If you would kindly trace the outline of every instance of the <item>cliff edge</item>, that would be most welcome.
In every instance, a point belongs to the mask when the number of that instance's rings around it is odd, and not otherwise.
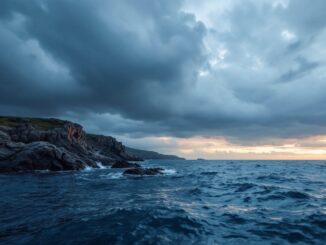
[[[0,117],[0,172],[12,172],[34,170],[50,170],[54,171],[67,170],[78,170],[83,169],[88,166],[96,168],[99,162],[104,165],[111,165],[115,162],[121,160],[127,160],[138,161],[143,159],[129,155],[123,144],[112,137],[92,134],[86,134],[81,125],[68,121],[51,118],[50,119],[34,118],[4,117]]]

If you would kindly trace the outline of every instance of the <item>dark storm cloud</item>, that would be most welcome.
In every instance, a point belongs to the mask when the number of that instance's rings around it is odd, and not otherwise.
[[[256,1],[247,0],[244,4],[236,0],[224,2],[212,1],[167,1],[159,0],[123,1],[19,0],[1,0],[0,5],[0,109],[2,114],[57,116],[81,122],[91,131],[138,137],[149,135],[167,135],[185,137],[196,135],[213,136],[223,135],[235,141],[247,141],[271,137],[297,137],[326,133],[326,113],[323,107],[325,103],[326,78],[325,61],[326,22],[323,11],[326,7],[326,1],[319,0],[309,4],[305,1],[268,0]],[[184,5],[190,5],[190,11]]]
[[[179,5],[178,1],[167,3],[160,1],[77,1],[34,1],[2,1],[2,47],[6,47],[2,51],[2,103],[19,103],[23,106],[34,107],[34,100],[43,100],[44,110],[52,110],[51,106],[58,107],[52,109],[63,110],[76,107],[85,108],[98,112],[110,111],[120,113],[128,117],[153,119],[166,117],[170,115],[167,96],[182,86],[183,72],[202,61],[202,40],[205,30],[204,26],[196,21],[192,15],[179,12]],[[66,69],[69,77],[60,77],[59,73],[54,74],[38,71],[43,61],[40,52],[45,52],[49,59]],[[22,54],[22,50],[16,49],[28,49],[25,42],[34,42],[37,48],[35,56]],[[55,91],[49,84],[51,79],[60,80]],[[66,92],[68,86],[76,87],[81,90]],[[18,31],[11,28],[16,24]]]

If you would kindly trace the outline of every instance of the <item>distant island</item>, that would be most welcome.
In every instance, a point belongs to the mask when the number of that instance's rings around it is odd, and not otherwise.
[[[140,165],[133,165],[127,161],[142,161],[145,159],[172,159],[170,160],[183,159],[176,156],[170,155],[165,155],[155,152],[135,149],[127,147],[113,137],[86,133],[81,125],[69,121],[52,118],[47,119],[41,118],[0,117],[0,172],[11,172],[35,170],[48,170],[52,171],[69,170],[80,170],[89,167],[98,168],[102,166],[129,167],[138,167],[137,171],[133,172],[142,174],[159,172],[160,170],[146,172],[146,169],[139,169]]]

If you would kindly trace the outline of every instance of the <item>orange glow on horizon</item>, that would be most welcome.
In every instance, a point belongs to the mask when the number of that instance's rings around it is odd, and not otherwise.
[[[166,143],[167,145],[173,141],[176,148],[167,153],[175,154],[190,159],[202,158],[209,159],[245,159],[288,160],[326,160],[326,135],[321,135],[319,136],[310,137],[299,139],[283,139],[275,140],[274,143],[268,143],[253,145],[249,145],[232,143],[221,137],[209,138],[202,137],[184,138],[184,139],[168,137],[159,137],[160,141]]]

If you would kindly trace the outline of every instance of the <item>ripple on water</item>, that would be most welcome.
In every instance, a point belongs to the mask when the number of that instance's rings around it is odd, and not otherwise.
[[[280,192],[276,192],[272,194],[261,197],[258,198],[259,201],[264,201],[283,200],[289,200],[293,199],[298,201],[299,200],[305,201],[306,200],[310,199],[310,198],[309,194],[303,192],[297,191],[282,191]]]
[[[236,190],[236,192],[244,192],[257,186],[256,184],[248,183],[242,183],[244,184],[240,184],[240,185]]]
[[[199,173],[202,175],[214,176],[219,174],[219,172],[215,171],[209,171],[211,172],[207,171],[209,172],[206,171],[204,172]]]
[[[243,218],[236,214],[230,213],[225,213],[227,214],[223,214],[223,216],[226,220],[227,223],[236,224],[238,224],[243,225],[247,223],[247,220],[244,218]]]
[[[130,178],[122,175],[123,170],[114,170],[100,167],[79,172],[10,174],[0,176],[0,211],[0,244],[182,244],[285,244],[325,244],[326,238],[326,163],[312,163],[269,161],[229,161],[147,161],[146,167],[161,167],[167,169],[163,175],[147,178]]]

